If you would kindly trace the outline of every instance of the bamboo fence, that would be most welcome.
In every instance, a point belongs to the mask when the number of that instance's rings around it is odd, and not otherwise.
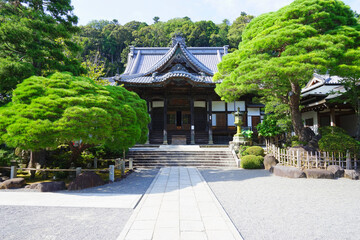
[[[345,169],[357,169],[360,165],[360,161],[357,156],[348,152],[346,154],[342,153],[326,152],[314,151],[316,152],[298,151],[291,151],[287,149],[283,149],[275,146],[267,141],[266,144],[266,152],[273,155],[277,159],[280,164],[287,166],[292,166],[304,169],[326,169],[330,165],[338,165]]]

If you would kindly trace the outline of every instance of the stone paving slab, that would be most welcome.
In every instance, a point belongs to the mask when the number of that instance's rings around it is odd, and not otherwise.
[[[161,169],[132,215],[117,240],[150,239],[156,240],[161,239],[171,240],[182,239],[199,239],[210,240],[214,239],[231,240],[241,240],[241,236],[199,172],[196,168],[178,167],[161,168]]]
[[[27,192],[0,192],[0,206],[29,206],[64,207],[81,207],[104,208],[134,208],[141,198],[143,194],[111,194],[89,193],[49,193]]]

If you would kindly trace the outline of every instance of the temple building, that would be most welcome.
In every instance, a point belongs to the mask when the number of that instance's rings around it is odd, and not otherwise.
[[[239,107],[243,114],[243,126],[251,129],[261,122],[262,116],[261,109],[263,105],[250,103],[253,96],[246,96],[231,103],[223,102],[214,90],[216,85],[212,78],[217,71],[217,65],[225,54],[227,54],[228,47],[186,47],[185,39],[180,36],[174,36],[171,47],[131,47],[125,71],[122,75],[115,76],[109,79],[126,88],[139,94],[139,96],[147,101],[151,122],[149,126],[149,144],[226,144],[231,141],[235,131],[233,112]]]
[[[356,124],[357,120],[355,112],[352,106],[345,101],[341,102],[333,100],[346,91],[344,87],[341,83],[342,78],[335,76],[314,74],[313,77],[302,90],[301,98],[301,105],[303,105],[302,112],[302,117],[305,127],[310,127],[317,135],[319,127],[330,126],[335,126],[340,127],[346,130],[348,134],[354,137],[356,132]]]

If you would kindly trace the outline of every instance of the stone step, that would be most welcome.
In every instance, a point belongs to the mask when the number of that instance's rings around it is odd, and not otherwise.
[[[134,167],[142,167],[149,168],[171,166],[184,166],[206,168],[230,168],[237,167],[232,154],[229,150],[225,149],[212,149],[208,150],[202,149],[197,150],[190,146],[187,150],[186,147],[182,148],[186,151],[181,151],[182,146],[178,148],[176,147],[172,148],[170,145],[169,149],[148,149],[150,150],[145,149],[129,150],[128,157],[134,159]],[[195,150],[188,150],[190,148]]]
[[[157,168],[173,166],[184,166],[191,167],[208,168],[234,168],[236,167],[235,163],[234,165],[225,164],[211,165],[205,164],[207,165],[201,164],[188,164],[180,163],[178,164],[134,164],[134,167],[145,168]]]

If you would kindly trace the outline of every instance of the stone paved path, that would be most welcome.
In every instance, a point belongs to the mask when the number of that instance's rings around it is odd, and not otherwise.
[[[213,240],[237,240],[242,238],[233,224],[201,175],[196,168],[174,167],[170,167],[161,169],[132,215],[117,240],[146,239],[152,239],[156,240],[160,239],[173,240],[180,239]]]

